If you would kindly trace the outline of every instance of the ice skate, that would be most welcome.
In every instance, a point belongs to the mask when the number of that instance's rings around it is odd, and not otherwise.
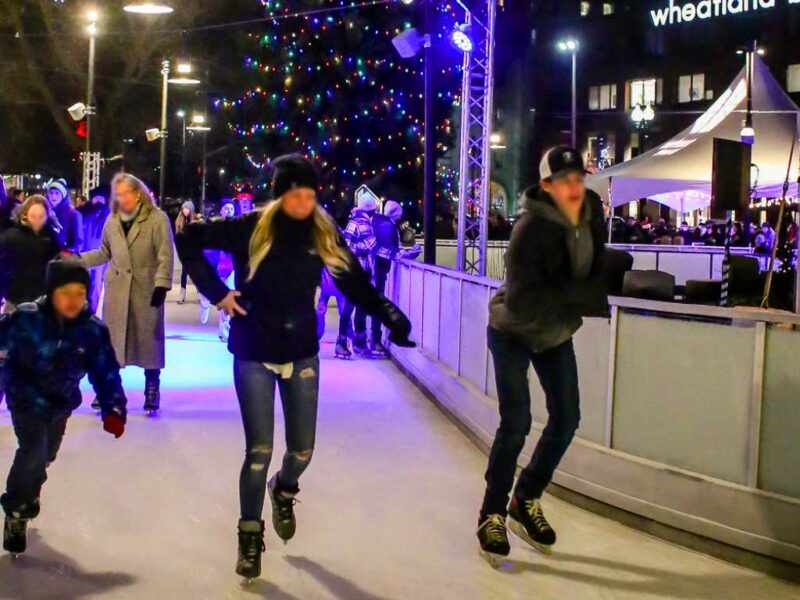
[[[371,358],[371,356],[367,342],[367,337],[366,333],[362,333],[358,334],[355,334],[353,338],[353,351],[356,355],[361,356],[365,358]]]
[[[179,293],[179,297],[177,302],[179,305],[183,305],[185,303],[186,299],[187,290],[185,287],[181,287]]]
[[[200,321],[203,325],[207,324],[209,320],[211,307],[209,306],[201,306],[200,311]]]
[[[347,336],[339,336],[336,342],[335,353],[335,357],[341,359],[348,359],[352,357],[352,354],[349,348],[349,342]]]
[[[294,496],[280,489],[278,485],[277,474],[268,482],[268,488],[269,494],[272,504],[272,520],[274,528],[279,537],[286,543],[295,536],[296,529],[296,518],[294,512],[294,506],[297,501]]]
[[[15,518],[11,516],[6,516],[4,527],[3,540],[3,546],[4,550],[15,555],[23,554],[26,550],[27,538],[26,539],[27,519]]]
[[[254,579],[259,577],[261,573],[261,558],[262,554],[265,550],[264,537],[264,521],[250,521],[240,520],[238,528],[238,557],[236,567],[236,573],[244,578],[243,584],[248,584]]]
[[[510,548],[505,521],[502,515],[498,514],[492,514],[485,516],[481,516],[477,533],[481,548],[480,553],[483,558],[494,568],[501,566],[503,559],[508,556],[510,552]]]
[[[146,381],[145,390],[145,402],[143,408],[150,416],[154,416],[160,409],[160,396],[159,381]]]
[[[527,500],[520,500],[515,496],[512,500],[508,517],[508,528],[518,537],[537,550],[545,554],[550,554],[553,546],[556,542],[556,534],[545,518],[539,499]]]
[[[91,404],[91,408],[96,411],[100,411],[101,409],[100,401],[96,395]]]
[[[384,346],[380,337],[370,339],[368,350],[370,355],[375,358],[383,359],[388,358],[389,353],[386,347]]]

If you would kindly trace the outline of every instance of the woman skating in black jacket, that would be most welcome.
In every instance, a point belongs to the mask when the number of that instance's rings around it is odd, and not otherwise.
[[[296,525],[293,507],[299,488],[298,479],[311,461],[315,438],[319,376],[319,348],[315,299],[324,266],[331,272],[340,290],[352,301],[383,322],[390,332],[390,342],[409,347],[410,322],[400,310],[371,286],[369,278],[346,247],[332,219],[316,202],[317,177],[311,164],[297,155],[276,160],[273,190],[274,201],[262,212],[250,213],[239,218],[187,225],[176,239],[180,259],[201,293],[233,317],[228,346],[234,357],[234,379],[246,436],[246,454],[240,477],[239,554],[236,571],[246,579],[260,576],[264,529],[262,513],[267,487],[271,498],[274,529],[285,542],[293,537]],[[280,388],[286,426],[287,450],[279,472],[268,482],[267,474],[273,447],[275,385]],[[203,254],[206,249],[224,250],[232,255],[236,274],[236,291],[230,291]]]
[[[47,264],[61,252],[62,248],[51,228],[52,214],[45,197],[35,195],[28,198],[22,206],[15,224],[0,236],[0,290],[5,290],[5,303],[2,312],[11,313],[20,303],[31,302],[45,294]]]

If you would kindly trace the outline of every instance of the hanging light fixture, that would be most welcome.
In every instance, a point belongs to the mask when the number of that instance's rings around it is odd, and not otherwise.
[[[175,10],[170,6],[164,3],[154,2],[133,2],[124,6],[123,10],[130,13],[148,15],[162,15],[171,13]]]

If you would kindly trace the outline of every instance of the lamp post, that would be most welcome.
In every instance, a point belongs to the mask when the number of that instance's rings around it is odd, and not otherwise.
[[[162,63],[161,73],[162,77],[161,121],[160,126],[160,145],[159,190],[159,205],[163,205],[165,197],[166,162],[167,156],[167,147],[168,125],[167,121],[168,91],[170,67],[170,61],[165,59]]]
[[[90,157],[92,132],[93,117],[96,111],[95,107],[94,98],[95,63],[96,47],[97,22],[100,14],[95,10],[90,10],[87,16],[89,21],[87,29],[89,36],[88,80],[87,87],[87,99],[86,103],[87,107],[86,126],[86,154],[84,158],[84,166]],[[88,195],[89,190],[84,189],[83,192]]]
[[[644,108],[639,104],[637,104],[631,113],[631,119],[636,129],[641,131],[643,136],[646,137],[647,133],[655,119],[655,110],[649,102]],[[640,139],[640,151],[644,153],[644,144]]]
[[[201,182],[201,212],[205,211],[207,178],[207,134],[211,129],[207,122],[207,116],[203,113],[193,113],[192,122],[186,129],[193,132],[201,132],[203,135],[203,150]]]
[[[755,55],[764,55],[764,50],[758,47],[757,42],[753,41],[751,45],[737,50],[737,54],[744,54],[746,62],[746,88],[747,98],[745,123],[740,133],[741,142],[748,144],[753,145],[755,141],[755,131],[753,127],[753,104],[752,87],[753,83]]]
[[[577,55],[580,45],[578,41],[572,38],[568,38],[558,43],[558,49],[562,52],[571,52],[572,73],[571,90],[572,90],[571,109],[571,146],[577,149]]]
[[[186,160],[187,138],[187,133],[186,114],[185,110],[181,109],[175,114],[182,120],[182,152],[181,159],[182,163],[181,170],[181,196],[185,198],[186,194]]]

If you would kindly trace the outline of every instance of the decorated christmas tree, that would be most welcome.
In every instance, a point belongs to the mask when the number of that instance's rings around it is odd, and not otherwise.
[[[322,203],[340,220],[346,218],[356,188],[364,183],[381,196],[401,202],[412,225],[421,224],[423,129],[423,57],[401,60],[392,45],[392,38],[415,23],[416,11],[399,3],[356,2],[347,4],[333,0],[307,0],[289,3],[272,0],[261,0],[267,18],[257,31],[248,32],[242,46],[248,49],[242,59],[246,87],[235,94],[215,99],[214,105],[241,149],[242,163],[236,171],[246,174],[233,180],[234,192],[250,191],[258,198],[267,198],[272,158],[295,151],[314,160],[324,180]],[[441,115],[437,138],[442,156],[451,144],[450,119],[459,79],[458,68],[441,68],[437,99]]]

